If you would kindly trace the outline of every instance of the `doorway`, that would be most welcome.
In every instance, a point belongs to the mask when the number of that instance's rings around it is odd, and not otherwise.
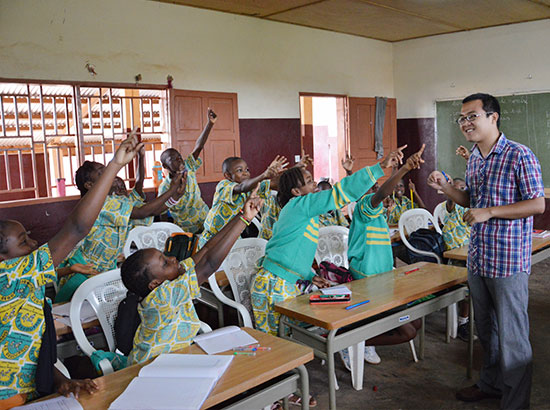
[[[347,126],[347,97],[340,95],[328,95],[308,93],[300,93],[300,106],[302,145],[302,150],[313,158],[314,162],[313,169],[313,178],[317,181],[326,178],[333,184],[343,178],[346,174],[341,165],[341,161],[349,151],[349,140]]]

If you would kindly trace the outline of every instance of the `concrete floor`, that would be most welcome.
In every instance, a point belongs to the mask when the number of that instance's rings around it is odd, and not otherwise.
[[[479,342],[474,343],[474,380],[466,379],[467,343],[457,339],[448,344],[444,341],[445,327],[445,312],[441,311],[426,317],[426,338],[425,359],[414,364],[408,344],[377,347],[377,351],[382,360],[381,364],[373,366],[365,363],[364,384],[363,390],[355,391],[351,386],[351,375],[344,367],[340,359],[336,356],[336,374],[341,389],[337,392],[337,405],[339,409],[499,409],[499,400],[486,400],[473,404],[460,402],[455,399],[455,392],[460,388],[471,385],[476,381],[482,360],[482,352]],[[548,385],[550,378],[550,352],[548,348],[550,341],[550,334],[546,327],[550,321],[550,300],[548,291],[550,280],[550,261],[544,261],[533,266],[530,282],[530,300],[529,309],[531,328],[531,341],[534,353],[534,374],[531,399],[531,409],[550,409],[550,389]],[[322,366],[319,358],[306,365],[309,372],[311,391],[318,401],[317,409],[328,409],[328,399],[326,366]]]

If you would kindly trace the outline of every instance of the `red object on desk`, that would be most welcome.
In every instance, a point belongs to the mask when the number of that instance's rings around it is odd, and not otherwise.
[[[407,271],[406,270],[405,275],[407,275],[414,272],[419,270],[419,268],[416,268],[409,271]]]

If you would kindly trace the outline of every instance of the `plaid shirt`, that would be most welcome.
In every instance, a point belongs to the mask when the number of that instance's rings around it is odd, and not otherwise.
[[[544,190],[540,164],[531,150],[527,147],[509,140],[502,134],[486,158],[483,158],[476,145],[468,162],[466,174],[466,184],[470,193],[470,208],[484,208],[507,205],[544,196]],[[477,223],[472,226],[468,256],[468,269],[474,274],[491,278],[507,277],[519,272],[530,273],[532,244],[533,216],[527,218],[513,219],[492,218],[483,223]]]

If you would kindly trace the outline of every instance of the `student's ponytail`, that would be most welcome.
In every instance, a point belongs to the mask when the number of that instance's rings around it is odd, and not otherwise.
[[[298,188],[306,184],[303,176],[302,169],[298,167],[294,167],[287,170],[280,175],[278,188],[277,201],[282,209],[294,196],[291,192],[293,188]]]

